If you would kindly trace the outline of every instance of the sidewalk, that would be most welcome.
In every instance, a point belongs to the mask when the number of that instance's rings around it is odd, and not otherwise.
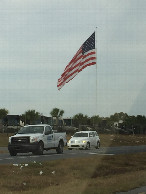
[[[146,186],[145,186],[131,190],[127,192],[119,192],[115,194],[146,194]]]

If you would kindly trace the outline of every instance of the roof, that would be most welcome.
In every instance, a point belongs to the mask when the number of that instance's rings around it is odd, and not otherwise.
[[[80,131],[75,133],[86,133],[93,132],[97,132],[95,131]]]
[[[45,127],[46,126],[51,126],[47,124],[35,124],[37,125],[34,124],[32,125],[26,125],[23,127],[34,126],[41,126]]]

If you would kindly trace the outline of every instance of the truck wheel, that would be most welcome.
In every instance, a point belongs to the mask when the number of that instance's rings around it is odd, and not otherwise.
[[[37,155],[38,154],[39,155],[43,155],[44,147],[42,142],[41,141],[38,145]]]
[[[84,149],[88,150],[90,147],[90,143],[88,142],[87,141],[86,148]]]
[[[59,142],[58,148],[56,150],[57,154],[62,154],[63,152],[63,143],[61,142]]]
[[[10,155],[12,156],[16,156],[17,154],[17,152],[13,151],[9,151]]]
[[[99,149],[100,146],[100,142],[98,140],[96,147],[94,148]]]
[[[37,152],[35,151],[32,152],[33,155],[37,155]]]

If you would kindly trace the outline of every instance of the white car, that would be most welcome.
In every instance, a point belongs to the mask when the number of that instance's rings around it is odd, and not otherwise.
[[[76,149],[88,149],[92,147],[96,147],[94,148],[99,149],[100,145],[100,139],[96,131],[81,131],[77,132],[73,135],[69,141],[68,140],[67,146],[69,150]]]

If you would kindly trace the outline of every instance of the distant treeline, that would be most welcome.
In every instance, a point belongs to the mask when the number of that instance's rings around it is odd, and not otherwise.
[[[118,113],[115,113],[115,114],[108,117],[100,117],[99,115],[95,115],[91,117],[88,117],[88,116],[81,113],[75,115],[71,118],[53,117],[49,117],[38,114],[35,114],[38,112],[33,112],[31,111],[26,114],[22,115],[8,115],[4,116],[1,120],[1,126],[6,126],[4,127],[10,128],[10,126],[14,128],[28,124],[48,124],[60,130],[84,130],[93,129],[98,131],[102,133],[113,133],[134,134],[146,134],[146,116],[140,115],[134,116],[130,116],[127,114],[122,112]]]

